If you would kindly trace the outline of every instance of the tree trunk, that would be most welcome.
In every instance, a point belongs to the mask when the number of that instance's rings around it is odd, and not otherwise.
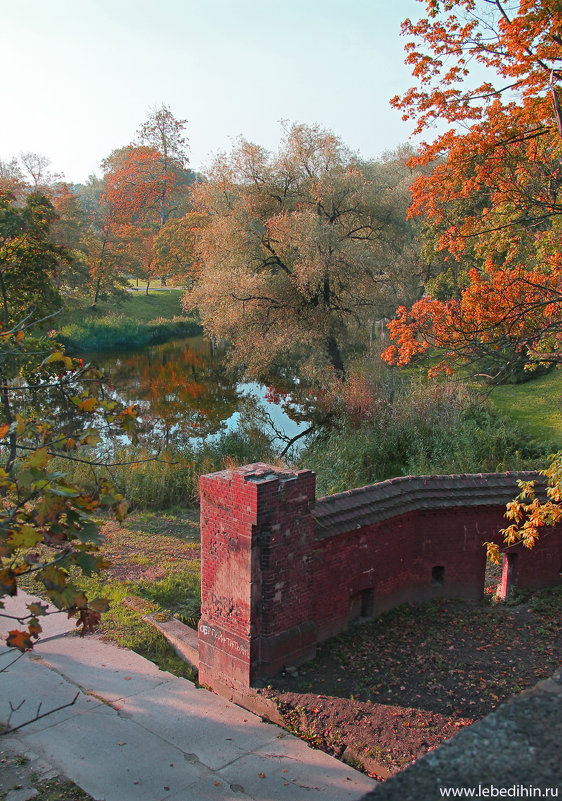
[[[3,309],[3,314],[4,326],[7,331],[9,328],[9,313],[6,288],[4,280],[3,274],[0,270],[0,284],[2,297]]]
[[[91,309],[95,309],[98,301],[100,292],[101,284],[101,276],[100,276],[97,281],[92,305]]]
[[[334,368],[341,378],[345,378],[345,371],[339,347],[334,335],[330,335],[326,341],[326,345],[330,363]]]
[[[149,293],[150,279],[147,279],[146,288],[146,292],[144,293],[148,296]]]
[[[0,391],[5,421],[9,426],[14,422],[10,401],[8,380],[0,370]],[[11,431],[8,438],[8,458],[5,467],[6,473],[11,473],[17,454],[17,435],[15,431]],[[5,487],[2,492],[2,497],[5,497]]]

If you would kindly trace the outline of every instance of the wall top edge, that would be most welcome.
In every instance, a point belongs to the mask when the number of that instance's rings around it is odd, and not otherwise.
[[[545,479],[537,472],[518,472],[420,476],[407,476],[390,479],[379,483],[320,498],[310,510],[315,521],[316,538],[321,539],[410,512],[464,506],[503,506],[518,494],[518,481],[535,481],[539,495],[544,493]]]

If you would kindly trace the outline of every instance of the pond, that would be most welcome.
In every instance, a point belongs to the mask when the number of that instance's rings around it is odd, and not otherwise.
[[[264,428],[278,446],[281,442],[276,432],[290,438],[307,428],[307,423],[297,423],[286,414],[280,404],[271,401],[267,387],[258,383],[245,382],[225,365],[224,353],[211,348],[209,340],[201,336],[172,341],[140,350],[96,353],[85,354],[83,358],[94,363],[103,369],[116,396],[127,405],[134,403],[139,407],[144,429],[166,445],[183,446],[205,441],[226,431],[232,431],[239,425],[241,417],[247,418],[251,415],[271,422]]]

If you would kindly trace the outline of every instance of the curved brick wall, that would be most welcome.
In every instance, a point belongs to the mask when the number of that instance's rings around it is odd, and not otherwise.
[[[258,464],[201,477],[202,615],[199,633],[200,681],[221,692],[249,687],[259,679],[276,674],[284,665],[297,664],[314,657],[316,643],[346,629],[353,617],[375,614],[403,602],[442,597],[480,598],[483,589],[485,566],[484,540],[500,541],[505,504],[518,493],[517,480],[537,478],[533,473],[513,473],[399,478],[315,500],[315,474],[311,471],[289,471]],[[532,552],[515,546],[504,566],[503,588],[543,586],[559,582],[562,566],[562,527],[546,531]]]

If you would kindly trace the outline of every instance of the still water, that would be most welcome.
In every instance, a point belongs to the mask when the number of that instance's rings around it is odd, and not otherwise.
[[[290,438],[307,427],[307,423],[297,423],[289,418],[280,405],[269,400],[266,386],[256,383],[245,383],[231,370],[226,367],[222,352],[212,351],[209,341],[201,336],[169,342],[137,351],[126,351],[85,354],[84,359],[93,362],[103,369],[110,382],[114,394],[126,405],[133,403],[139,407],[144,429],[166,444],[179,446],[201,442],[222,432],[234,430],[249,415],[271,420],[275,429]],[[275,438],[274,428],[266,424],[265,430]]]

